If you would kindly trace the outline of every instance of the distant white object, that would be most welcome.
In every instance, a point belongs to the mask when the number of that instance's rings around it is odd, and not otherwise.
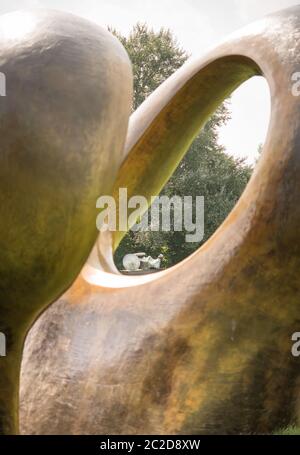
[[[122,262],[123,264],[124,269],[128,271],[135,271],[139,270],[140,266],[140,261],[139,257],[135,254],[126,254],[123,258]]]
[[[143,270],[156,269],[160,269],[161,261],[163,257],[162,253],[155,259],[150,256],[146,256],[146,254],[142,252],[139,253],[127,254],[123,257],[122,263],[123,261],[123,266],[126,271],[136,271],[141,269]]]
[[[161,253],[158,257],[158,258],[155,259],[150,256],[149,255],[147,259],[149,266],[149,268],[152,269],[160,269],[161,261],[161,260],[163,257],[163,255]]]
[[[148,257],[145,256],[140,259],[140,266],[142,270],[149,270],[150,268],[149,262],[148,261]]]
[[[150,256],[144,257],[141,258],[140,262],[140,266],[143,270],[156,269],[160,269],[161,264],[161,260],[163,257],[162,253],[158,256],[159,257],[155,259]]]

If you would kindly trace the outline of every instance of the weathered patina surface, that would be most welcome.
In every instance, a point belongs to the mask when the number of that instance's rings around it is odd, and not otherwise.
[[[0,70],[6,77],[6,95],[0,101],[0,329],[7,336],[7,356],[0,359],[0,433],[17,433],[20,360],[25,336],[30,326],[45,307],[56,299],[71,285],[83,266],[97,237],[95,222],[95,200],[100,195],[110,193],[121,161],[130,110],[132,77],[128,57],[120,43],[106,31],[78,17],[63,13],[38,10],[12,13],[0,17]]]
[[[240,433],[267,432],[291,422],[297,415],[299,363],[291,354],[291,334],[299,329],[300,211],[300,102],[291,92],[291,75],[300,68],[300,7],[295,7],[266,18],[238,32],[202,59],[189,62],[150,96],[131,118],[126,148],[128,155],[120,170],[115,189],[128,186],[128,194],[143,194],[148,197],[157,193],[171,174],[199,129],[223,99],[248,78],[261,74],[267,79],[270,88],[272,107],[269,129],[262,156],[246,189],[232,212],[208,242],[190,257],[169,270],[145,277],[127,277],[101,271],[89,262],[70,290],[46,311],[32,329],[26,342],[21,381],[21,428],[23,433],[130,433],[186,433]],[[109,241],[105,238],[104,247],[100,238],[99,249],[106,257],[105,264],[111,264]],[[115,247],[121,239],[120,235],[114,238]]]

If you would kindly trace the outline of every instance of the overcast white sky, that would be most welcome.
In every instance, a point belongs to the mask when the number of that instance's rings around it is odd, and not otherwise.
[[[298,0],[59,0],[1,0],[0,9],[0,14],[28,7],[41,7],[65,10],[87,18],[103,26],[111,25],[126,34],[135,23],[139,21],[145,22],[157,30],[163,26],[171,29],[177,37],[180,44],[194,56],[204,52],[228,34],[244,25],[257,19],[264,15],[277,10],[298,4]],[[246,157],[250,162],[254,160],[257,150],[258,144],[264,141],[269,117],[269,94],[266,82],[261,78],[253,78],[238,89],[232,96],[232,119],[220,132],[220,142],[224,144],[228,152],[236,156]]]

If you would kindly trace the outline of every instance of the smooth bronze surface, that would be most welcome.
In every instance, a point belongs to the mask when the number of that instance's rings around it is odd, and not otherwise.
[[[106,31],[78,17],[63,13],[38,10],[12,13],[0,17],[0,70],[6,77],[6,96],[0,99],[0,328],[7,338],[7,356],[0,359],[0,433],[17,433],[18,396],[20,361],[26,332],[43,309],[57,298],[69,287],[80,271],[96,239],[97,233],[95,222],[97,197],[110,192],[121,162],[130,109],[132,76],[128,57],[120,43]]]
[[[295,7],[265,18],[235,34],[202,59],[189,62],[150,96],[131,118],[126,148],[128,156],[120,170],[116,187],[129,187],[128,194],[155,195],[170,175],[200,127],[223,99],[244,81],[259,73],[268,80],[272,104],[270,124],[262,156],[247,187],[234,209],[217,231],[198,251],[175,267],[146,277],[127,277],[101,271],[89,261],[71,288],[45,312],[31,330],[26,342],[21,381],[21,429],[23,433],[62,434],[152,434],[251,433],[272,431],[296,419],[300,363],[291,354],[291,334],[299,329],[300,271],[300,108],[299,99],[292,94],[292,74],[300,69],[300,7]],[[108,264],[112,262],[109,253],[112,249],[107,239],[98,246]],[[117,246],[120,235],[113,240]]]

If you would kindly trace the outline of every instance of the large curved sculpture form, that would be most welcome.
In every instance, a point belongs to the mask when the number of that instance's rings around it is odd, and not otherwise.
[[[156,195],[176,166],[200,128],[221,102],[240,84],[254,75],[264,75],[270,87],[272,107],[269,129],[262,156],[246,189],[232,212],[208,242],[194,254],[173,268],[147,277],[126,277],[118,275],[113,266],[112,251],[121,238],[121,234],[112,239],[107,234],[100,237],[98,247],[71,288],[41,316],[30,332],[25,347],[21,380],[21,430],[25,433],[93,434],[134,433],[247,433],[271,431],[294,420],[297,414],[299,363],[291,354],[291,334],[299,329],[300,209],[300,100],[291,93],[292,75],[300,69],[300,7],[295,7],[263,19],[237,33],[203,58],[186,64],[149,97],[131,118],[126,143],[127,158],[120,169],[115,188],[127,186],[129,194]]]
[[[0,433],[14,433],[18,431],[18,405],[20,362],[26,333],[39,314],[71,285],[83,266],[97,237],[95,222],[95,197],[110,192],[121,162],[130,109],[132,77],[128,58],[121,45],[108,32],[82,19],[64,13],[41,11],[35,12],[27,11],[0,16],[0,70],[6,77],[6,96],[0,98],[0,252],[0,331],[5,334],[7,341],[7,356],[0,359]]]

